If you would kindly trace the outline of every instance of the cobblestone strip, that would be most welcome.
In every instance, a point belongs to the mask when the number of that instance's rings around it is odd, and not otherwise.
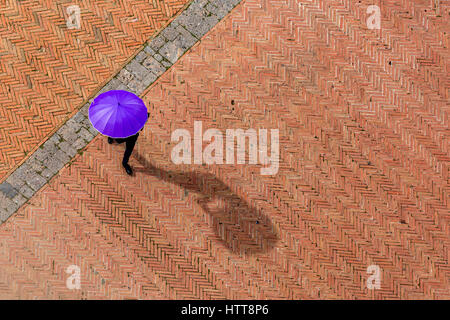
[[[112,90],[126,90],[139,95],[170,67],[188,50],[233,9],[242,0],[194,0],[189,6],[155,37],[108,83],[97,94]],[[89,103],[87,103],[19,167],[0,185],[0,224],[5,221],[23,205],[55,175],[79,153],[98,133],[92,126],[88,118]]]

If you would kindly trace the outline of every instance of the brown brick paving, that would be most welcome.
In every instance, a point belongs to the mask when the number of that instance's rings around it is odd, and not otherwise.
[[[368,3],[353,3],[339,6],[332,1],[302,2],[300,8],[296,1],[254,1],[246,0],[171,69],[144,96],[152,118],[140,137],[132,162],[136,172],[134,177],[126,176],[120,166],[122,146],[108,145],[103,137],[97,137],[79,157],[13,217],[0,227],[1,297],[40,298],[190,298],[377,299],[450,299],[448,175],[448,101],[445,70],[449,65],[445,30],[449,23],[422,2],[383,5],[383,30],[373,31],[365,29],[364,13]],[[280,130],[280,169],[276,176],[260,176],[260,165],[174,165],[170,160],[172,131],[181,127],[192,131],[194,120],[202,120],[204,129],[217,128],[223,132],[229,128],[275,128]],[[67,290],[65,269],[72,264],[81,266],[82,290]],[[381,289],[366,289],[368,265],[379,265],[382,274]],[[413,16],[394,14],[399,10],[414,12]]]
[[[187,0],[121,1],[49,1],[45,0],[15,1],[8,0],[0,8],[0,181],[3,178],[72,114],[112,76],[119,70],[130,56],[134,53],[159,29],[184,6]],[[81,12],[81,29],[69,29],[66,24],[67,6],[79,5]]]

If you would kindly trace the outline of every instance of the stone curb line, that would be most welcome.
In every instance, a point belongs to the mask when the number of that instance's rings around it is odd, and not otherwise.
[[[174,64],[210,30],[230,12],[241,0],[194,0],[191,4],[154,38],[148,42],[140,52],[113,78],[99,91],[97,95],[110,90],[126,90],[140,95],[165,72]],[[88,118],[89,103],[87,103],[43,144],[0,185],[0,224],[4,222],[29,200],[38,191],[44,186],[67,164],[91,142],[98,133],[92,126]]]

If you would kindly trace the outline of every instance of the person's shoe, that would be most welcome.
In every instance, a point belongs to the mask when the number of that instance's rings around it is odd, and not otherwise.
[[[114,140],[110,137],[108,137],[108,143],[111,144],[112,144]]]
[[[128,164],[123,164],[124,169],[125,167],[126,172],[128,175],[132,175],[133,171],[130,165]]]

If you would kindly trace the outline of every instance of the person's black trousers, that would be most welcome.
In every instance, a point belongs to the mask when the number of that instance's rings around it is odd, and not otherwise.
[[[129,159],[131,155],[137,140],[139,133],[138,133],[134,135],[126,138],[121,138],[111,139],[113,140],[120,144],[121,143],[125,142],[126,143],[126,147],[122,163],[123,165],[128,164]]]

